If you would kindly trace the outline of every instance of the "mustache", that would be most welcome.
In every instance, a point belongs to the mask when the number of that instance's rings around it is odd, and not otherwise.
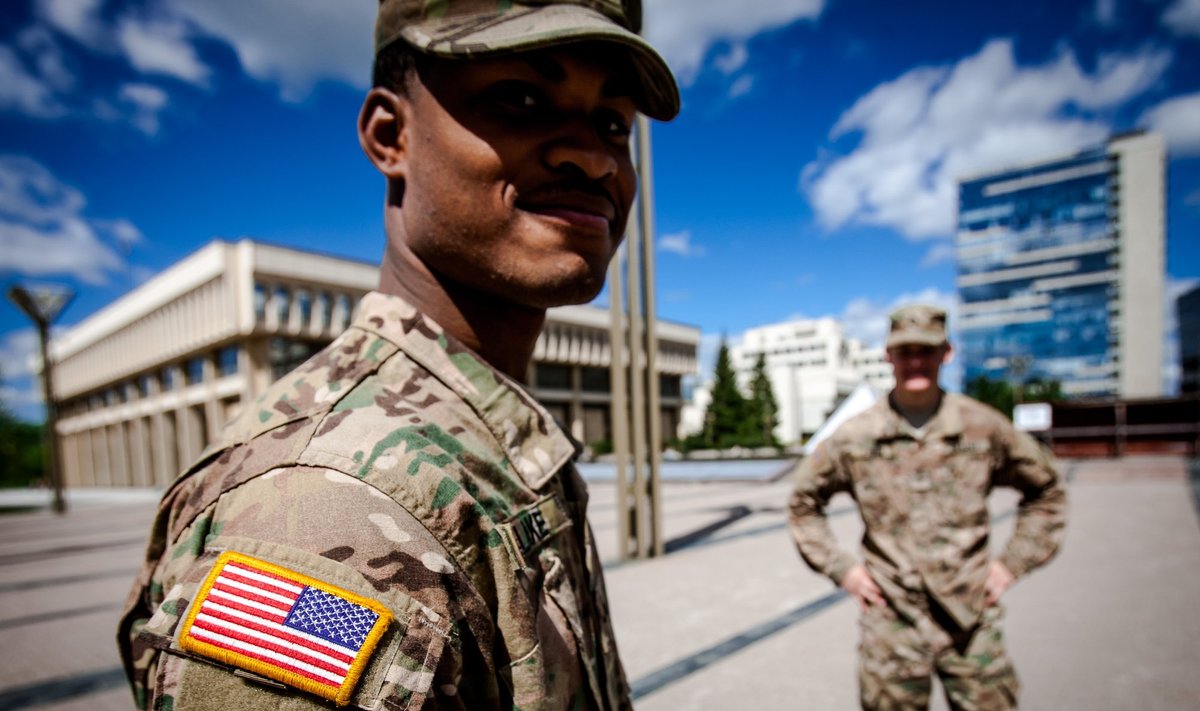
[[[525,193],[521,197],[521,201],[538,202],[545,201],[564,196],[583,194],[604,198],[611,204],[617,214],[624,214],[620,203],[608,188],[600,182],[583,177],[570,176],[540,185]]]

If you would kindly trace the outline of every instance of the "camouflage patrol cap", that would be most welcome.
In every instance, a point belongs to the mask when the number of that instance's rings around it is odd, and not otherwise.
[[[940,346],[947,343],[946,326],[947,314],[944,310],[935,306],[918,304],[901,307],[890,315],[890,331],[886,344],[887,348],[904,345]]]
[[[641,0],[528,0],[521,2],[506,0],[380,0],[375,30],[375,50],[377,54],[397,40],[403,40],[418,51],[446,58],[461,58],[495,56],[551,47],[583,41],[600,41],[614,43],[627,49],[638,79],[636,101],[641,112],[655,119],[669,120],[679,113],[680,99],[676,82],[664,59],[638,33],[641,28]]]

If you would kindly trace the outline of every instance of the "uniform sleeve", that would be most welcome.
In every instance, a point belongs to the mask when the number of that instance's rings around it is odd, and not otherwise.
[[[840,547],[827,522],[825,511],[830,499],[835,493],[850,490],[849,479],[837,458],[834,449],[827,441],[820,444],[813,453],[798,464],[795,475],[795,487],[789,503],[789,529],[801,556],[812,569],[832,579],[835,584],[839,584],[847,571],[857,562],[853,556]]]
[[[1050,560],[1056,553],[1061,543],[1065,527],[1066,497],[1056,466],[1049,453],[1029,435],[1008,427],[1003,435],[1003,458],[993,480],[996,485],[1012,487],[1021,492],[1015,531],[999,561],[1016,576],[1020,577]]]
[[[221,554],[231,552],[275,565],[347,591],[389,609],[394,619],[386,634],[379,639],[354,688],[351,704],[382,708],[463,709],[486,700],[472,696],[477,691],[459,680],[482,673],[480,660],[470,628],[492,625],[468,581],[446,559],[446,552],[415,519],[394,502],[360,481],[335,471],[299,468],[279,470],[258,478],[229,493],[158,548],[160,556],[136,582],[120,639],[138,707],[204,709],[263,708],[328,709],[329,702],[303,690],[279,683],[220,659],[209,659],[180,647],[179,632]],[[465,618],[479,616],[472,626]]]

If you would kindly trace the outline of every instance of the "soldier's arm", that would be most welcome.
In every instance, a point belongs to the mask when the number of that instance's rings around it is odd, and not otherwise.
[[[800,462],[795,473],[795,487],[790,499],[788,521],[791,534],[801,556],[812,569],[828,577],[840,585],[847,571],[857,563],[856,558],[840,547],[830,528],[825,514],[830,498],[839,491],[849,491],[849,478],[842,469],[833,446],[827,441],[821,443],[812,454]]]
[[[1066,495],[1055,464],[1051,456],[1039,443],[1026,433],[1008,427],[1000,434],[1002,457],[994,476],[995,484],[1014,488],[1021,492],[1015,531],[1005,550],[998,560],[1017,578],[1052,559],[1060,546],[1064,531],[1066,508]]]
[[[446,561],[444,551],[420,524],[398,505],[351,477],[334,472],[292,467],[252,480],[211,506],[167,545],[148,580],[140,580],[132,597],[139,601],[123,629],[123,646],[132,651],[128,664],[138,704],[144,708],[202,709],[264,708],[327,709],[328,702],[309,691],[265,676],[255,665],[213,657],[183,646],[180,633],[221,554],[229,550],[349,592],[351,599],[366,600],[387,609],[393,619],[385,634],[373,644],[349,703],[435,710],[470,708],[474,689],[457,689],[456,680],[478,673],[476,656],[462,646],[473,637],[463,616],[484,614],[469,583]],[[149,618],[136,608],[153,612]]]

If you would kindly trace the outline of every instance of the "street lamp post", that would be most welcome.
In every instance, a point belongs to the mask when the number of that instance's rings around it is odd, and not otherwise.
[[[57,420],[57,410],[53,387],[53,364],[48,354],[49,327],[74,296],[74,292],[67,287],[55,285],[31,285],[26,287],[12,286],[8,293],[9,299],[34,321],[39,335],[42,368],[42,381],[46,415],[43,435],[45,446],[45,473],[54,490],[53,510],[61,515],[66,510],[56,428]]]

